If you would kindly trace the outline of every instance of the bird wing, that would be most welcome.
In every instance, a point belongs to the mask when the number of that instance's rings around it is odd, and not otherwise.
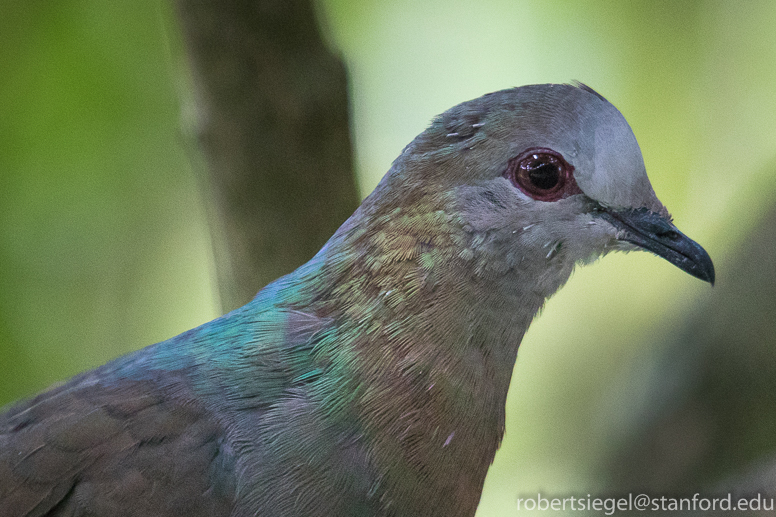
[[[0,517],[61,515],[152,516],[214,516],[241,513],[257,497],[245,497],[259,489],[275,494],[267,480],[277,478],[288,466],[281,451],[270,450],[262,438],[282,441],[285,435],[293,435],[290,414],[308,401],[305,386],[319,376],[310,358],[313,337],[331,324],[331,320],[292,310],[281,310],[256,302],[197,328],[76,377],[31,399],[17,404],[0,413]],[[294,449],[298,445],[289,443],[285,449]],[[242,485],[243,499],[236,495]],[[261,459],[257,464],[251,455]]]
[[[166,372],[163,390],[153,378],[140,380],[116,377],[99,369],[78,377],[31,400],[17,404],[0,416],[0,515],[7,517],[58,515],[187,515],[228,515],[233,501],[234,481],[229,464],[233,461],[217,421],[175,382],[175,372]]]

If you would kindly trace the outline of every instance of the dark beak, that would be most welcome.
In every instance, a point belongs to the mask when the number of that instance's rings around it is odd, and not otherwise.
[[[618,211],[604,208],[599,214],[621,231],[619,239],[632,243],[665,259],[690,275],[713,284],[715,280],[714,266],[709,255],[700,245],[683,234],[666,218],[645,208]]]

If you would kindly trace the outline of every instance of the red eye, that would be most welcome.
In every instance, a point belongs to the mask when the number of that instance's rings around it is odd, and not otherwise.
[[[573,195],[582,193],[573,177],[573,168],[558,152],[545,148],[533,148],[525,151],[509,161],[507,169],[504,174],[516,186],[523,192],[534,199],[541,201],[553,201]]]

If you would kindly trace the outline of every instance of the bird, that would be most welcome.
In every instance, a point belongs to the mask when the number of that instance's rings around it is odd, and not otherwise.
[[[446,516],[474,516],[486,474],[505,432],[505,401],[521,340],[535,316],[577,267],[613,251],[647,250],[713,286],[715,275],[712,260],[701,246],[679,231],[651,186],[635,135],[619,110],[589,86],[575,83],[529,85],[494,92],[455,106],[440,115],[400,153],[378,185],[310,261],[261,289],[250,303],[208,323],[78,375],[27,400],[6,407],[0,418],[0,515],[7,517],[60,516]]]

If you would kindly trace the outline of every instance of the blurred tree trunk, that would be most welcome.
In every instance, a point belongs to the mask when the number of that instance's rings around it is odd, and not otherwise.
[[[192,71],[196,104],[196,133],[208,165],[211,227],[223,310],[231,310],[249,301],[264,285],[296,268],[311,257],[358,205],[348,121],[347,77],[343,63],[331,53],[322,40],[314,6],[310,0],[176,0]]]

